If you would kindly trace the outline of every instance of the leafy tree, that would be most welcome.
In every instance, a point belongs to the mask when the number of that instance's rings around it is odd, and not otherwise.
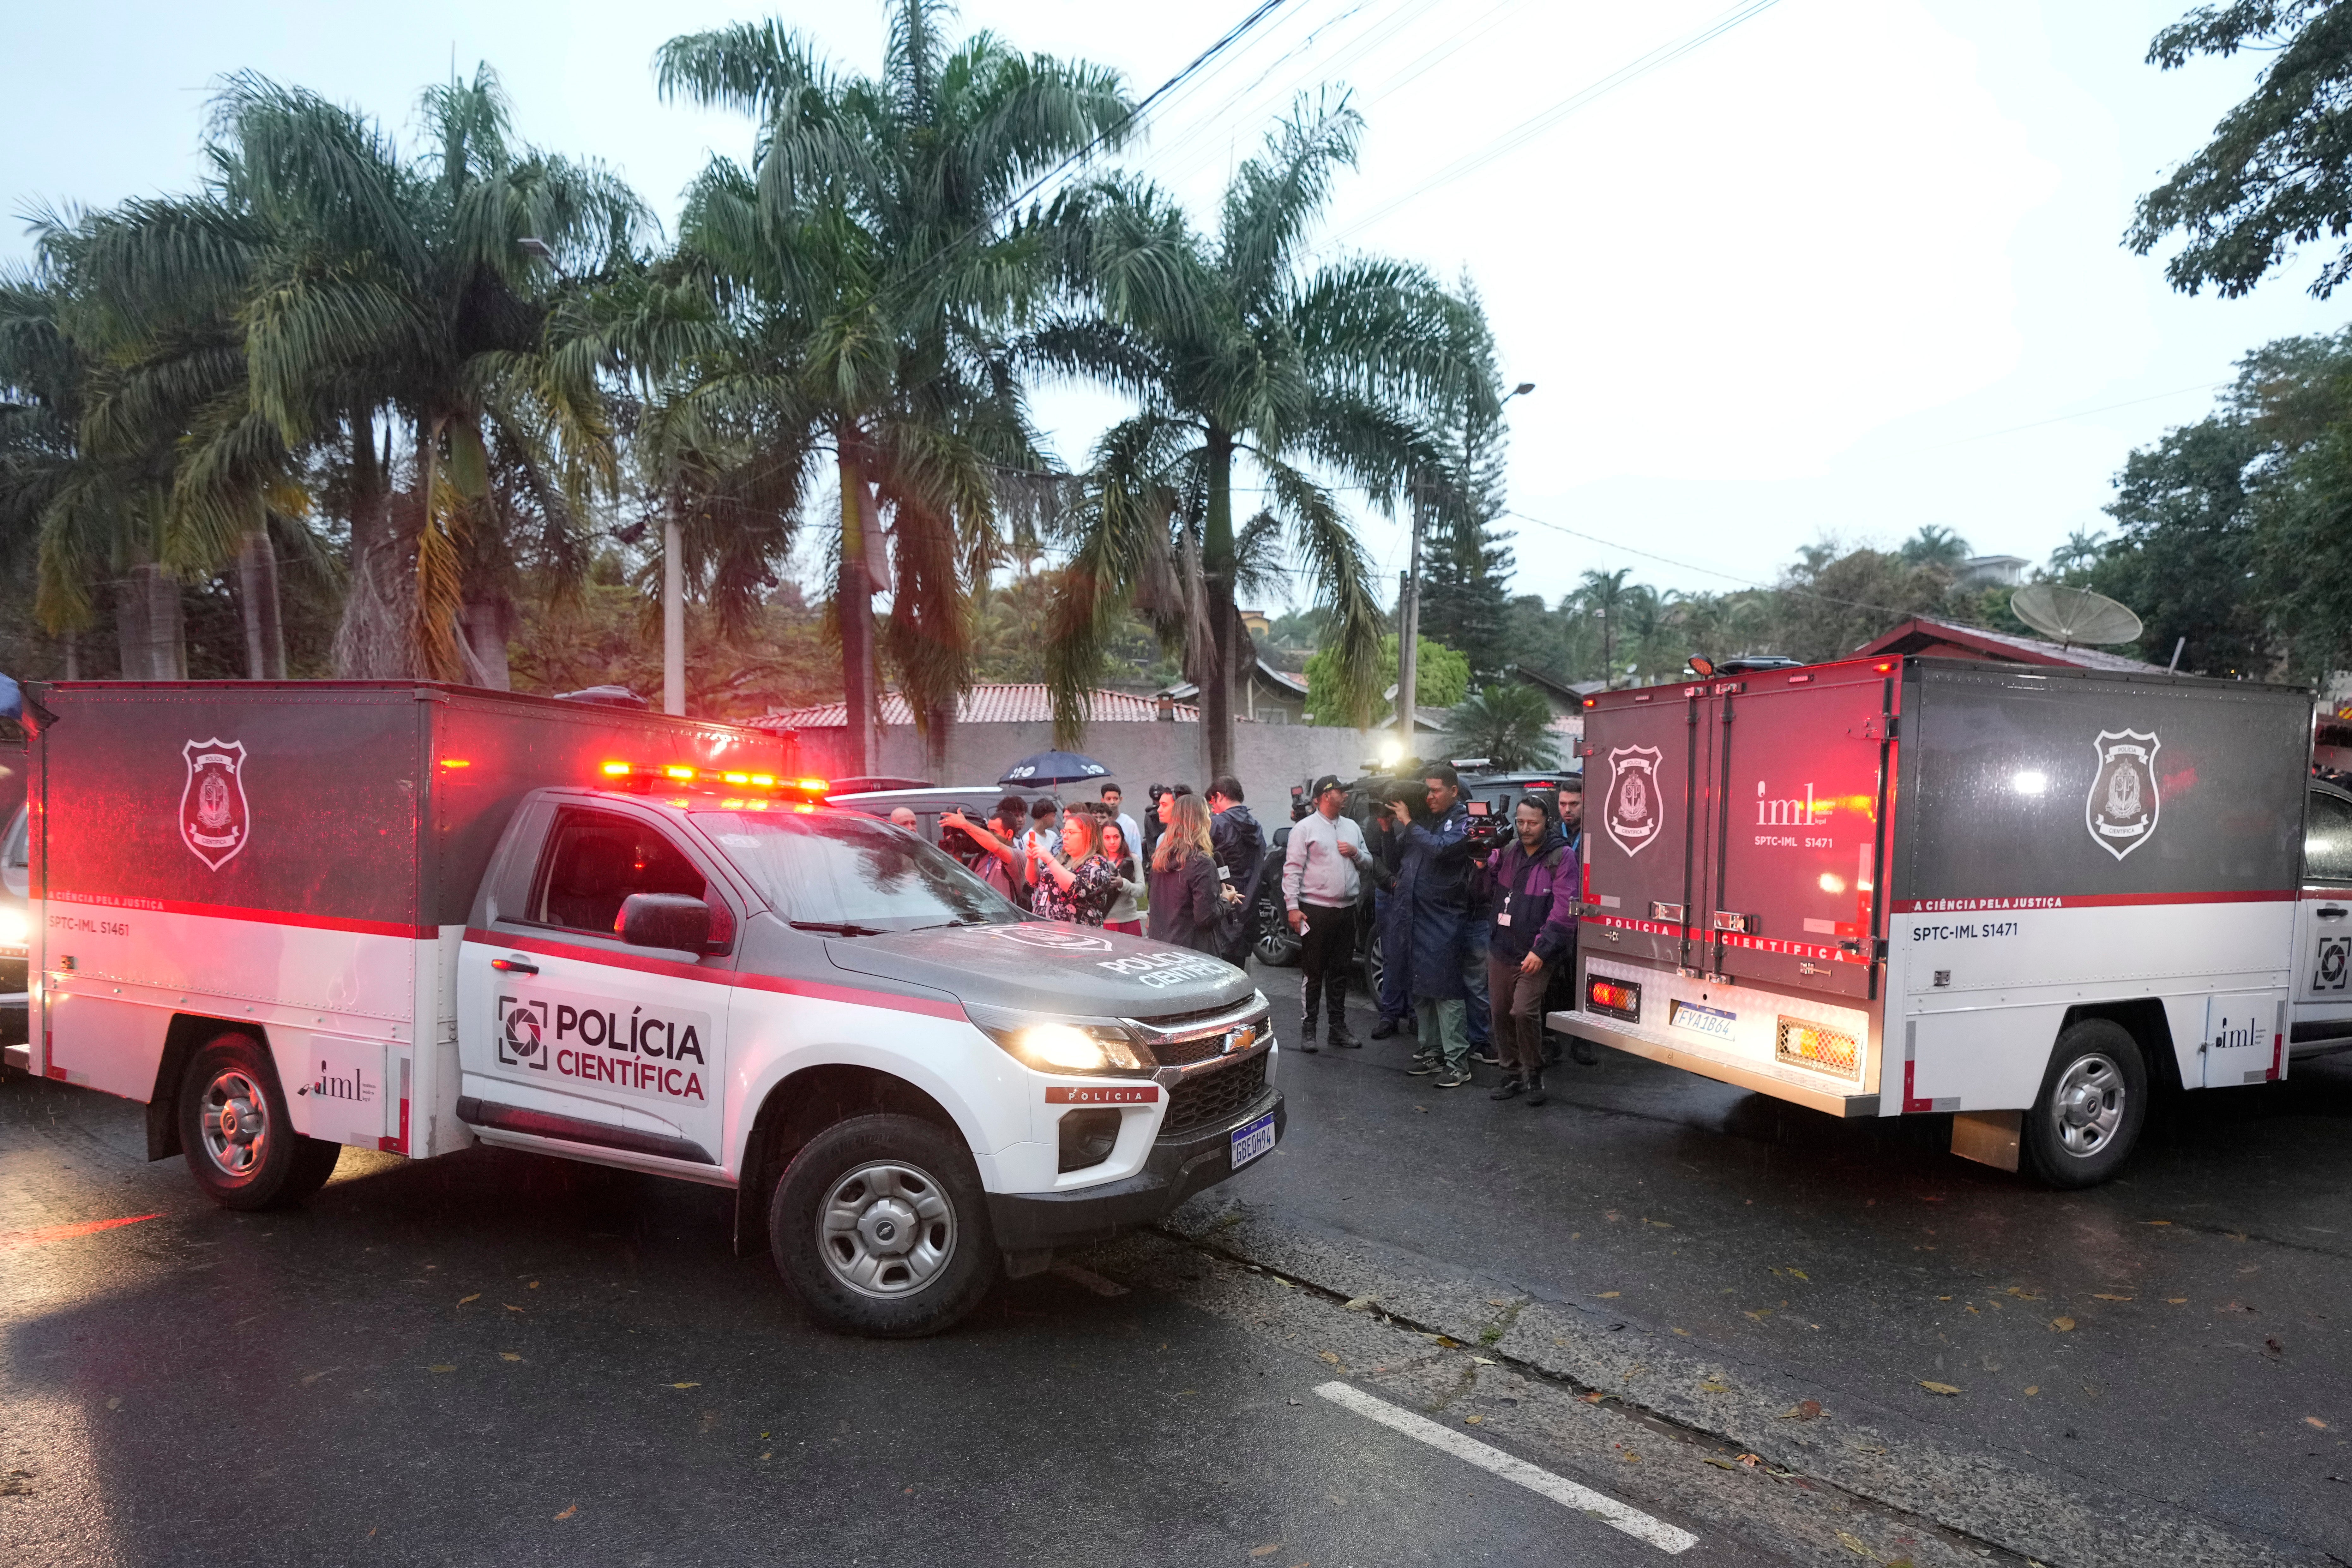
[[[888,648],[910,700],[928,719],[948,711],[972,678],[968,584],[996,558],[998,475],[1044,468],[1004,346],[1005,336],[1055,289],[1058,251],[1045,217],[1015,210],[1028,185],[1076,153],[1123,135],[1133,108],[1112,71],[1015,52],[986,32],[950,46],[938,0],[898,0],[878,78],[839,76],[805,40],[774,24],[741,24],[670,39],[656,58],[661,91],[705,107],[739,109],[759,122],[751,163],[715,158],[690,193],[682,241],[720,303],[770,354],[693,383],[698,399],[785,433],[783,446],[832,450],[841,515],[831,541],[853,766],[863,770],[874,709],[871,600],[878,590],[891,593]]]
[[[2168,663],[2180,638],[2182,671],[2219,674],[2266,669],[2271,662],[2263,605],[2252,589],[2258,546],[2258,509],[2246,477],[2263,453],[2263,441],[2246,422],[2222,415],[2169,432],[2159,443],[2129,455],[2106,512],[2118,523],[2121,536],[2082,574],[2086,584],[2131,606],[2143,618],[2144,633],[2136,647],[2116,649],[2160,665]]]
[[[1950,529],[1937,524],[1926,524],[1901,545],[1898,553],[1902,562],[1908,566],[1937,566],[1955,573],[1963,565],[1970,552],[1969,542]]]
[[[1578,610],[1593,619],[1600,646],[1601,677],[1614,685],[1618,675],[1615,647],[1622,638],[1623,615],[1632,592],[1629,585],[1630,567],[1610,572],[1589,570],[1583,573],[1574,597]]]
[[[1538,689],[1520,682],[1485,685],[1452,709],[1444,744],[1454,755],[1485,757],[1497,769],[1511,770],[1554,767],[1559,763],[1556,735],[1549,728],[1553,716],[1549,703]]]
[[[1469,689],[1471,668],[1465,654],[1425,637],[1417,642],[1417,706],[1425,709],[1447,709],[1462,700]],[[1306,708],[1310,723],[1353,726],[1358,716],[1346,699],[1346,684],[1337,651],[1328,646],[1307,658],[1305,673],[1309,687]],[[1378,676],[1392,692],[1399,676],[1400,637],[1393,633],[1383,637]]]
[[[1433,401],[1465,383],[1453,357],[1459,309],[1420,268],[1354,256],[1309,273],[1298,266],[1307,230],[1327,204],[1334,176],[1354,163],[1362,121],[1342,100],[1298,106],[1231,179],[1214,238],[1198,234],[1163,193],[1128,184],[1099,188],[1086,268],[1095,282],[1099,314],[1050,322],[1029,345],[1040,363],[1110,379],[1143,405],[1099,442],[1071,525],[1069,589],[1052,624],[1057,736],[1076,739],[1078,695],[1093,679],[1104,631],[1126,605],[1140,608],[1201,686],[1212,773],[1231,768],[1234,670],[1245,661],[1235,598],[1255,531],[1270,556],[1278,542],[1332,612],[1326,689],[1339,711],[1362,723],[1376,702],[1375,653],[1383,620],[1369,560],[1328,488],[1300,464],[1310,461],[1363,486],[1374,506],[1391,508],[1415,469],[1436,455],[1423,421]],[[1236,460],[1247,460],[1265,480],[1266,509],[1238,527],[1232,500]]]
[[[2252,95],[2225,114],[2209,142],[2140,201],[2126,243],[2141,256],[2178,231],[2187,241],[2165,268],[2175,289],[2193,294],[2211,283],[2224,298],[2242,296],[2300,246],[2352,233],[2352,139],[2346,103],[2352,91],[2352,9],[2332,0],[2230,0],[2199,7],[2155,37],[2147,61],[2170,71],[2203,56],[2231,57],[2242,49],[2272,54]],[[2352,243],[2322,268],[2309,292],[2325,300],[2352,274]]]

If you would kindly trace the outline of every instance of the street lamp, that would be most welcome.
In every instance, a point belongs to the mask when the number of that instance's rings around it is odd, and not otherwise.
[[[1415,478],[1408,564],[1400,603],[1400,663],[1396,706],[1398,736],[1409,752],[1416,740],[1413,728],[1417,714],[1417,652],[1421,563],[1426,508],[1424,480]],[[1521,382],[1497,402],[1497,411],[1514,398],[1535,391],[1534,382]],[[1465,449],[1472,439],[1465,429]]]

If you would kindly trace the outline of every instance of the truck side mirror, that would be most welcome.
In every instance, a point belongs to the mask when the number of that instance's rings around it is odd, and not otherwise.
[[[629,895],[623,903],[615,927],[622,941],[631,945],[686,952],[699,954],[705,952],[711,935],[711,909],[703,900],[681,894],[641,893]]]

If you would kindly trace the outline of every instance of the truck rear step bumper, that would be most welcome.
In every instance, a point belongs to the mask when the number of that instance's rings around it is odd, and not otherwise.
[[[1545,1016],[1548,1029],[1585,1038],[1622,1051],[1841,1118],[1867,1118],[1881,1115],[1878,1093],[1846,1092],[1828,1085],[1802,1082],[1791,1072],[1727,1061],[1700,1050],[1666,1044],[1614,1027],[1587,1013],[1559,1010]]]
[[[1278,1142],[1286,1127],[1286,1110],[1280,1091],[1271,1087],[1241,1111],[1213,1124],[1156,1142],[1140,1172],[1121,1180],[1058,1194],[987,1194],[997,1247],[1007,1253],[1033,1252],[1102,1242],[1120,1232],[1153,1223],[1194,1194],[1231,1176],[1231,1139],[1233,1131],[1272,1111]]]

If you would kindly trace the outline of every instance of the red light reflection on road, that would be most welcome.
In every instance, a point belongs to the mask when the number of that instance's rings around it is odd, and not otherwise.
[[[0,1234],[0,1252],[56,1241],[74,1238],[163,1216],[160,1212],[138,1215],[73,1223]]]

